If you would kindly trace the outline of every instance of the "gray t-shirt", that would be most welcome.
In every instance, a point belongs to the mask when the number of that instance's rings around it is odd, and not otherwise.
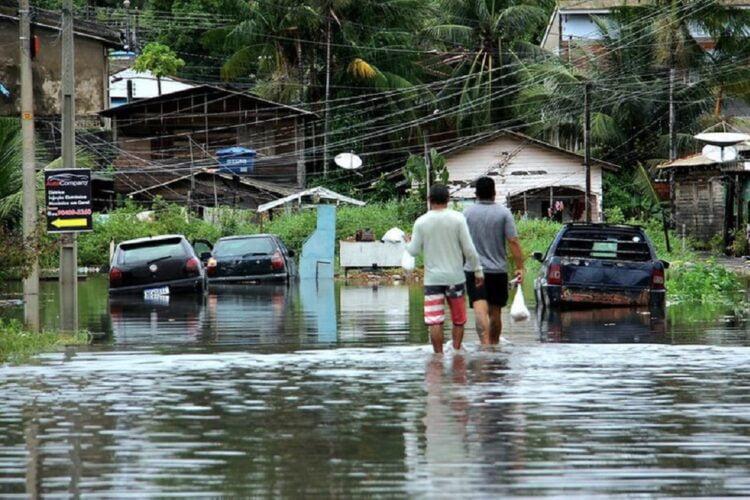
[[[502,205],[491,202],[480,201],[465,209],[463,213],[466,219],[473,242],[480,257],[481,264],[485,273],[508,273],[505,244],[508,238],[517,237],[517,232],[512,214],[507,208]],[[465,271],[470,271],[469,267],[465,267]]]

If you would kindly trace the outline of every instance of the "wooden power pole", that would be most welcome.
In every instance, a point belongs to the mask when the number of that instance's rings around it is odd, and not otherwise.
[[[23,236],[25,243],[35,237],[37,222],[35,147],[34,110],[33,93],[33,78],[31,62],[31,29],[29,0],[19,0],[19,37],[20,59],[21,95],[22,167]],[[23,283],[24,303],[24,321],[28,329],[34,332],[39,331],[39,270],[37,253],[33,251],[30,273]]]

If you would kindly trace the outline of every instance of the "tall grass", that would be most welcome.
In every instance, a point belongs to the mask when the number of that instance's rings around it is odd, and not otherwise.
[[[66,334],[50,331],[35,333],[26,331],[18,321],[0,321],[0,363],[11,362],[16,363],[25,361],[34,354],[52,350],[63,345],[78,345],[87,344],[90,340],[89,332],[79,332],[71,334]]]

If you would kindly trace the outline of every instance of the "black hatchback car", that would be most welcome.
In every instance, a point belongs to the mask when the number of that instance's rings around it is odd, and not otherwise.
[[[236,236],[220,238],[214,246],[212,255],[207,264],[207,272],[210,283],[231,282],[243,282],[278,280],[289,280],[297,277],[297,266],[293,259],[294,252],[288,249],[276,235],[268,234]]]
[[[640,226],[570,223],[561,229],[544,255],[540,252],[534,252],[534,258],[542,262],[542,268],[535,282],[535,292],[538,304],[553,306],[597,305],[602,306],[645,306],[661,308],[665,306],[665,271],[670,263],[658,259],[653,245]]]
[[[109,272],[109,295],[128,294],[142,294],[145,299],[171,295],[175,293],[194,292],[201,293],[205,288],[206,277],[204,267],[189,242],[181,235],[166,235],[154,237],[149,237],[126,241],[118,244],[111,261]]]

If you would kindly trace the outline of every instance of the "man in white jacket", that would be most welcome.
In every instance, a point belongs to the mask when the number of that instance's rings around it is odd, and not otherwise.
[[[447,187],[441,184],[434,184],[429,191],[430,210],[415,221],[411,240],[405,249],[414,257],[423,252],[425,269],[424,282],[425,291],[424,312],[425,322],[428,326],[432,345],[435,353],[443,353],[443,324],[445,319],[444,304],[447,298],[453,323],[452,338],[454,350],[460,350],[467,316],[465,294],[464,260],[474,273],[475,286],[482,286],[484,278],[479,258],[471,238],[465,218],[461,213],[447,208],[449,193]]]

